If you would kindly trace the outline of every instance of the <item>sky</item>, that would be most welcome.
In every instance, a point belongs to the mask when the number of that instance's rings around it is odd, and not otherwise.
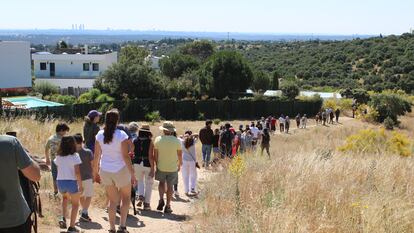
[[[67,1],[55,0],[4,0],[0,6],[0,29],[71,29],[73,24],[84,24],[86,29],[109,29],[157,30],[178,31],[219,32],[287,33],[322,34],[340,34],[344,35],[359,34],[400,34],[408,31],[414,27],[414,0],[408,0],[173,0],[71,0]]]

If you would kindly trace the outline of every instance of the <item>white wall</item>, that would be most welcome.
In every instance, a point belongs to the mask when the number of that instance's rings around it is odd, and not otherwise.
[[[39,82],[48,82],[60,87],[61,88],[66,88],[70,87],[77,88],[92,88],[94,83],[95,79],[91,78],[93,79],[87,78],[89,79],[84,78],[70,79],[61,79],[43,78],[36,78],[35,83],[35,84]]]
[[[29,42],[22,42],[16,41],[12,42],[0,41],[0,88],[28,88],[32,87],[31,72],[30,44]]]
[[[94,54],[90,54],[86,55],[82,54],[33,54],[32,56],[34,63],[34,72],[36,78],[46,78],[50,77],[52,79],[57,78],[95,78],[99,76],[111,66],[112,64],[117,62],[117,53],[104,54],[100,55]],[[50,63],[55,63],[55,77],[50,76]],[[89,71],[83,71],[83,63],[89,63]],[[93,63],[99,63],[99,71],[93,71]],[[46,70],[40,70],[40,63],[46,63]]]

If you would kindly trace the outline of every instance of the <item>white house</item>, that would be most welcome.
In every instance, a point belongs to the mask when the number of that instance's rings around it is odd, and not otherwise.
[[[30,47],[30,43],[21,41],[0,41],[0,89],[10,89],[31,88],[32,86],[31,70]]]
[[[150,55],[149,55],[144,59],[148,62],[150,62],[151,69],[152,68],[159,71],[160,67],[159,63],[161,59],[165,57],[163,54],[161,57]]]
[[[62,88],[74,87],[75,88],[92,88],[95,79],[108,69],[112,64],[117,63],[117,58],[118,56],[116,52],[104,54],[78,54],[53,54],[45,52],[32,54],[34,69],[35,81],[38,82],[46,81],[54,84]]]

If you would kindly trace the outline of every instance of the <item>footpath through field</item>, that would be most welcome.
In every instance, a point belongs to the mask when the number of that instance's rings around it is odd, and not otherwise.
[[[153,194],[151,204],[152,211],[138,211],[138,214],[134,217],[132,207],[130,210],[130,215],[128,216],[127,223],[128,231],[132,233],[142,233],[167,232],[172,233],[191,232],[195,232],[191,215],[194,214],[194,209],[193,205],[198,199],[186,197],[182,192],[184,190],[182,182],[179,182],[179,191],[181,190],[181,197],[173,201],[172,206],[174,213],[166,215],[160,212],[154,211],[158,203],[158,182],[154,181]],[[81,232],[101,233],[108,232],[109,227],[107,214],[105,210],[92,205],[89,215],[93,219],[93,223],[78,223],[77,225],[81,230]],[[310,120],[306,130],[301,129],[297,129],[294,121],[291,121],[290,134],[283,134],[283,137],[287,137],[291,136],[293,138],[295,134],[311,132],[316,125],[314,120]],[[214,173],[210,170],[200,169],[198,172],[198,182],[201,193],[204,185]],[[66,232],[55,226],[41,226],[39,232],[48,232],[52,233],[59,232]],[[341,127],[348,124],[354,119],[345,117],[341,119],[341,123],[327,126],[318,126],[321,127]],[[281,132],[276,132],[276,134],[272,136],[272,140],[277,140],[277,138],[281,136]],[[180,181],[182,180],[181,173],[180,175]],[[202,147],[199,144],[198,149]]]

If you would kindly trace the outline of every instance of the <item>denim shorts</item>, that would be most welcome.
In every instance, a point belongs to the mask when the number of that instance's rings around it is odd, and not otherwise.
[[[57,180],[57,186],[60,193],[65,193],[74,194],[79,192],[78,187],[78,185],[76,180]]]
[[[57,167],[56,165],[52,160],[51,165],[51,171],[53,179],[53,181],[56,181],[57,177]]]

